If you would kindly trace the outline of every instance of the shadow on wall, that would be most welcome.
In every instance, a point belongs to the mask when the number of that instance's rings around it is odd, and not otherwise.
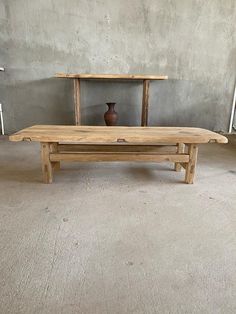
[[[220,131],[220,129],[217,130],[218,120],[227,121],[228,117],[228,114],[226,110],[224,115],[219,116],[219,112],[223,110],[220,108],[224,103],[227,96],[227,90],[224,95],[221,90],[211,86],[198,81],[170,79],[167,81],[163,81],[157,84],[151,83],[150,96],[149,121],[149,125],[156,126],[176,126],[199,127]]]
[[[15,82],[8,85],[8,91],[6,104],[4,108],[6,118],[6,126],[9,125],[14,126],[14,130],[8,130],[11,132],[36,124],[74,124],[73,91],[73,85],[71,82],[54,78],[44,79],[31,81]]]

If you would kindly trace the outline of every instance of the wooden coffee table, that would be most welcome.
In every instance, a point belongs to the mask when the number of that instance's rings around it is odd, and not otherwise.
[[[197,159],[198,148],[198,144],[215,142],[220,143],[227,143],[228,141],[226,137],[208,130],[197,128],[175,127],[114,127],[92,126],[72,126],[50,125],[37,125],[22,130],[10,136],[10,141],[35,141],[41,143],[41,151],[43,178],[45,183],[52,183],[53,179],[53,169],[60,169],[60,161],[67,161],[92,162],[124,161],[147,162],[161,162],[166,161],[175,163],[175,170],[180,171],[183,167],[185,170],[185,182],[189,184],[193,183]]]

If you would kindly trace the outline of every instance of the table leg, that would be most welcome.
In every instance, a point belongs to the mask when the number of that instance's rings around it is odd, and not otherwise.
[[[50,143],[41,143],[41,159],[42,165],[43,179],[44,183],[52,183],[53,179],[53,171],[52,173],[53,167],[52,163],[50,160]]]
[[[147,126],[148,124],[148,115],[149,97],[149,91],[150,81],[148,80],[143,80],[143,91],[142,108],[142,113],[141,122],[141,126]]]
[[[177,153],[179,154],[184,153],[185,149],[185,145],[182,143],[178,143],[177,146]],[[182,168],[181,164],[179,163],[175,163],[175,171],[180,172]]]
[[[50,152],[53,153],[58,153],[58,143],[50,143]],[[52,164],[53,170],[60,170],[60,162],[51,162]]]
[[[185,182],[189,184],[193,184],[194,177],[195,173],[197,160],[198,148],[196,144],[191,144],[189,145],[188,146],[189,161],[187,164],[185,178]]]
[[[74,99],[75,115],[75,124],[77,125],[81,125],[81,116],[80,99],[80,79],[76,79],[78,78],[74,79]]]

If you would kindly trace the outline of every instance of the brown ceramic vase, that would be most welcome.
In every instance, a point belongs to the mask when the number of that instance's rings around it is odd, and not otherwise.
[[[117,123],[118,119],[118,115],[114,108],[116,103],[110,102],[108,103],[106,103],[108,107],[108,109],[106,113],[105,111],[104,118],[105,122],[107,126],[115,126]]]

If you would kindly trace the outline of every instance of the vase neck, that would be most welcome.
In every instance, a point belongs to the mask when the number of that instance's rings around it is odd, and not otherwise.
[[[107,105],[110,111],[114,111],[114,108],[116,103],[107,103]]]

